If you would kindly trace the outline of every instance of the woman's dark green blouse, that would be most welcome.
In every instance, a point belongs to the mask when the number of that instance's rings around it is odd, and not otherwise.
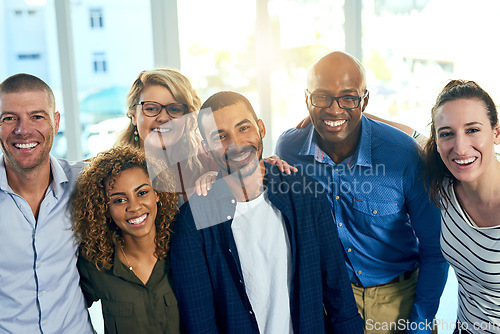
[[[179,325],[179,313],[176,299],[172,289],[172,283],[170,271],[170,263],[168,259],[157,261],[148,282],[144,285],[137,276],[121,262],[115,252],[113,267],[109,270],[98,271],[96,267],[81,256],[78,263],[81,279],[81,286],[85,296],[88,308],[94,301],[101,300],[102,310],[106,334],[120,333],[149,334],[161,333],[176,334],[180,332]]]

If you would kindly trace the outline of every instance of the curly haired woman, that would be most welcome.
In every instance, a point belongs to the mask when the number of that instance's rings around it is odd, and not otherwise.
[[[79,178],[73,199],[72,213],[75,224],[74,228],[80,244],[79,268],[81,277],[81,285],[89,307],[96,300],[101,300],[106,333],[179,333],[179,315],[176,299],[172,290],[169,259],[167,255],[171,233],[171,224],[177,211],[177,196],[171,193],[159,192],[154,189],[167,189],[172,186],[172,178],[165,174],[156,178],[154,188],[149,176],[145,157],[143,151],[127,146],[114,148],[99,154],[90,163]]]

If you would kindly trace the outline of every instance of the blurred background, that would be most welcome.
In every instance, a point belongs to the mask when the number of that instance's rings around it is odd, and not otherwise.
[[[427,135],[430,110],[438,93],[448,80],[458,78],[474,80],[486,89],[497,102],[500,98],[500,68],[495,60],[500,46],[495,37],[500,28],[500,0],[216,0],[209,1],[195,0],[0,0],[0,80],[19,72],[26,72],[39,76],[55,90],[57,110],[62,114],[61,126],[52,151],[53,156],[77,160],[93,156],[113,144],[116,134],[126,126],[125,101],[128,89],[141,70],[164,66],[178,69],[189,78],[203,101],[218,90],[236,90],[248,97],[267,127],[264,155],[270,155],[281,132],[295,125],[307,115],[304,94],[307,69],[317,58],[333,50],[346,51],[359,58],[367,69],[370,100],[367,112],[409,125]],[[453,325],[456,314],[456,282],[452,273],[437,318],[444,323],[439,333],[452,333],[443,326]],[[99,312],[93,311],[93,318],[98,324]]]

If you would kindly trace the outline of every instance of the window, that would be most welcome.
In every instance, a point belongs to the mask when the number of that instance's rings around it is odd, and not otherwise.
[[[18,59],[21,60],[36,60],[40,59],[41,55],[38,53],[34,54],[18,54]]]
[[[103,13],[101,8],[92,8],[94,9],[90,9],[90,27],[93,29],[99,29],[103,28]]]
[[[107,67],[106,54],[103,52],[98,52],[93,54],[93,69],[95,73],[103,73],[107,72]]]

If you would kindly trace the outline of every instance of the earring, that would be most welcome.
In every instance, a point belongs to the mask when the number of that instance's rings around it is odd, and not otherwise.
[[[134,141],[137,142],[138,142],[139,138],[137,128],[135,125],[134,130]]]

